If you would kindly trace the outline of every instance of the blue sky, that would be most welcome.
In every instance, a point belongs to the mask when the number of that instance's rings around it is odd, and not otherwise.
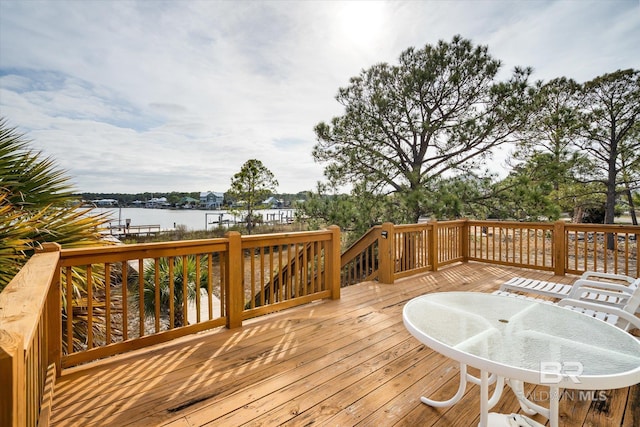
[[[411,46],[419,48],[459,34],[477,44],[489,45],[489,52],[503,63],[503,77],[516,66],[532,66],[535,81],[567,76],[582,82],[618,69],[640,68],[640,4],[638,0],[509,1],[505,0],[371,1],[68,1],[0,0],[0,115],[33,139],[33,147],[54,158],[59,166],[67,170],[77,191],[90,192],[227,191],[231,178],[249,158],[259,158],[281,183],[277,191],[291,193],[313,189],[322,178],[323,165],[313,162],[314,126],[342,113],[334,95],[354,76],[377,62],[396,63],[401,52]],[[505,152],[494,157],[492,168],[501,170]]]

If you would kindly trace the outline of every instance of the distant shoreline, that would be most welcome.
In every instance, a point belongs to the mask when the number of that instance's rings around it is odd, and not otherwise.
[[[95,212],[108,215],[109,219],[107,223],[110,228],[125,228],[128,220],[129,227],[153,226],[161,232],[176,230],[180,225],[191,231],[205,231],[222,226],[234,225],[244,223],[240,215],[233,214],[229,210],[184,209],[145,208],[139,207],[98,207],[91,210]],[[295,219],[295,209],[290,208],[274,209],[260,209],[253,212],[262,217],[262,224],[291,224]]]

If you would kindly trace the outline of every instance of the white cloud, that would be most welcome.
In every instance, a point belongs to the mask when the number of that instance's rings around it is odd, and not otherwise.
[[[322,166],[313,162],[314,125],[341,113],[334,94],[353,76],[377,62],[395,62],[402,51],[411,46],[419,47],[460,34],[478,44],[488,44],[490,52],[504,63],[505,75],[516,65],[535,67],[534,78],[547,79],[565,75],[582,81],[619,68],[639,67],[640,14],[637,1],[395,1],[383,2],[293,1],[69,2],[0,1],[0,114],[27,132],[34,144],[70,172],[79,191],[112,192],[226,190],[233,174],[250,158],[258,158],[277,176],[282,193],[313,189],[322,176]]]

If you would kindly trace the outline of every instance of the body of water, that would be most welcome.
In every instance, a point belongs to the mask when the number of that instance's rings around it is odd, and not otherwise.
[[[110,220],[110,225],[115,226],[129,222],[131,226],[159,225],[161,230],[170,230],[183,224],[189,230],[204,230],[218,227],[221,220],[223,224],[235,223],[241,220],[241,216],[235,215],[224,210],[168,209],[128,208],[96,208],[93,212],[108,213]],[[261,215],[265,222],[272,222],[285,223],[294,218],[294,209],[267,209],[254,211],[256,215]]]

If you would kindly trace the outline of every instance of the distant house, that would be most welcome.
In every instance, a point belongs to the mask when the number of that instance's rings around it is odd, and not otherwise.
[[[262,204],[271,207],[272,209],[281,208],[282,208],[284,203],[283,200],[276,199],[276,198],[272,196],[262,202]]]
[[[170,206],[170,205],[167,201],[166,197],[162,197],[160,198],[152,198],[145,203],[145,208],[166,208]]]
[[[179,207],[186,209],[191,209],[195,208],[199,205],[199,201],[200,200],[189,197],[183,197],[180,201],[179,203]]]
[[[200,208],[209,209],[221,209],[224,199],[224,193],[209,191],[205,192],[200,192],[200,200],[199,202]]]
[[[98,200],[92,200],[91,202],[97,207],[111,207],[118,206],[118,201],[114,199],[102,199]]]

